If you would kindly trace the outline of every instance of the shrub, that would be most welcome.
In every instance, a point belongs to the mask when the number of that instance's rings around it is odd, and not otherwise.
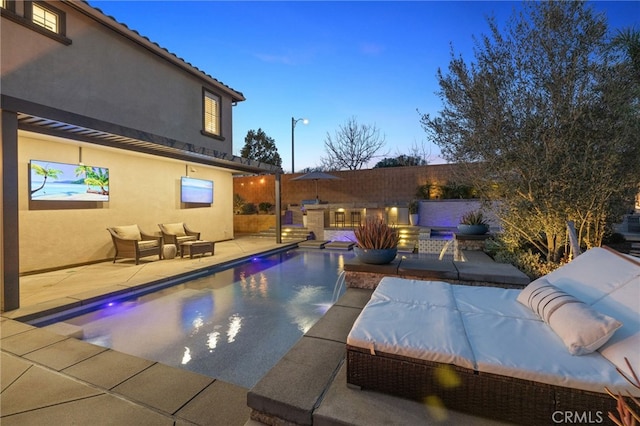
[[[613,233],[609,235],[605,235],[605,238],[603,239],[603,243],[608,244],[621,244],[626,242],[626,239],[623,234],[617,233]]]
[[[419,212],[419,201],[415,199],[414,199],[410,201],[408,205],[408,210],[409,214],[418,214]]]
[[[421,199],[431,199],[432,185],[433,184],[427,183],[426,184],[418,186],[416,189],[416,193],[415,194],[416,198]]]
[[[567,262],[556,263],[544,261],[539,253],[534,253],[531,251],[518,251],[514,252],[502,249],[498,249],[493,255],[494,260],[499,263],[509,263],[513,265],[532,279],[536,279],[551,272]]]
[[[261,202],[260,204],[259,202],[258,208],[260,212],[269,213],[271,210],[273,206],[273,204],[269,202]]]
[[[441,192],[441,199],[470,199],[476,197],[476,192],[475,188],[469,185],[463,184],[459,184],[454,182],[450,182],[440,188]]]
[[[246,215],[256,214],[257,213],[257,209],[255,204],[253,203],[244,203],[241,209],[241,214]]]
[[[245,200],[239,194],[235,193],[233,199],[233,203],[234,213],[237,214],[241,214],[243,209],[243,207],[245,204]]]

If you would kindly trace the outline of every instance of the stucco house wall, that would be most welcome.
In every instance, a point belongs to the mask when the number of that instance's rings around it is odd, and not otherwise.
[[[53,2],[66,15],[66,37],[73,42],[68,46],[9,19],[3,19],[0,27],[2,56],[2,94],[93,118],[225,152],[232,152],[232,101],[244,100],[242,95],[221,84],[215,86],[189,72],[177,72],[176,65],[150,51],[159,48],[140,36],[138,41],[149,46],[138,44],[62,2]],[[221,138],[216,138],[200,134],[203,128],[202,107],[203,87],[221,97]],[[106,17],[107,22],[118,23]]]
[[[57,268],[63,265],[71,265],[111,259],[115,253],[107,227],[122,225],[138,224],[144,232],[159,235],[159,223],[185,222],[193,229],[201,232],[201,238],[214,241],[233,238],[232,193],[232,175],[226,171],[200,165],[191,166],[176,160],[160,158],[144,154],[133,154],[110,148],[82,144],[82,156],[84,164],[109,168],[110,182],[110,197],[108,202],[101,202],[89,208],[65,201],[41,201],[34,203],[29,201],[29,160],[35,159],[74,164],[78,159],[78,145],[42,135],[20,132],[19,161],[19,205],[20,269],[21,273]],[[180,177],[187,175],[194,178],[212,180],[214,184],[214,200],[212,204],[190,208],[180,202]]]

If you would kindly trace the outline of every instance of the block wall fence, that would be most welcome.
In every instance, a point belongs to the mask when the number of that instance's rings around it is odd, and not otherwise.
[[[417,188],[427,183],[441,185],[452,182],[456,165],[452,164],[381,168],[352,171],[337,171],[329,173],[339,178],[339,180],[317,180],[318,198],[323,202],[334,204],[365,203],[376,203],[381,206],[406,206],[411,199],[415,198]],[[264,202],[275,204],[275,175],[260,175],[258,176],[236,176],[233,180],[233,193],[239,195],[247,202],[258,204]],[[306,180],[291,180],[304,174],[303,173],[281,175],[281,201],[284,209],[291,204],[301,204],[303,200],[316,199],[316,181]]]

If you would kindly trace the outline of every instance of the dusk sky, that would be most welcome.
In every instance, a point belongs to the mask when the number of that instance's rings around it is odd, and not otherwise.
[[[431,151],[430,164],[442,163],[437,146],[431,144],[420,124],[418,112],[436,114],[441,108],[436,77],[437,68],[448,68],[451,47],[468,62],[473,60],[473,37],[488,33],[487,16],[494,14],[501,29],[520,2],[498,1],[393,1],[322,1],[284,2],[258,1],[99,1],[89,0],[90,4],[230,87],[243,93],[247,100],[234,107],[233,126],[234,154],[240,154],[247,131],[261,128],[275,141],[286,172],[291,172],[291,118],[309,118],[309,124],[298,123],[295,130],[295,171],[320,165],[319,157],[325,156],[324,143],[328,132],[333,136],[340,125],[353,116],[360,124],[375,125],[386,138],[386,145],[378,154],[389,157],[410,153],[412,145]],[[606,13],[610,29],[634,27],[640,29],[640,1],[601,1],[590,3],[596,11]],[[380,158],[376,158],[369,166],[373,166]]]

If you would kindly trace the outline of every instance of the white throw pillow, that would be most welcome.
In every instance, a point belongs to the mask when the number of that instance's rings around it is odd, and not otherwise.
[[[581,301],[552,285],[545,278],[540,278],[523,289],[517,298],[518,302],[528,307],[550,326],[553,331],[561,338],[572,355],[583,355],[591,353],[607,342],[619,327],[623,324],[613,318],[598,312]]]

